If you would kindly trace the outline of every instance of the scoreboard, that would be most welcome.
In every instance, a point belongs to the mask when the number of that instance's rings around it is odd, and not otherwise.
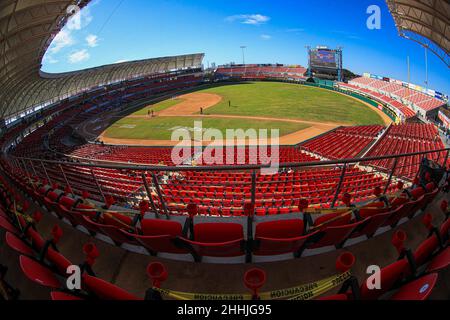
[[[316,68],[323,68],[338,69],[337,53],[336,50],[326,49],[312,49],[310,52],[310,61],[311,67]]]
[[[339,81],[343,81],[343,53],[342,48],[335,49],[331,49],[327,47],[323,46],[312,48],[308,46],[308,58],[309,62],[308,69],[308,75],[311,76],[314,74],[323,75],[335,77]]]

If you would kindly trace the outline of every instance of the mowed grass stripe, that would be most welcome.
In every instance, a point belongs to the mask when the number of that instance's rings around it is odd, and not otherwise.
[[[220,130],[225,137],[227,129],[242,129],[244,130],[253,129],[257,130],[262,129],[280,129],[280,136],[284,136],[310,127],[309,125],[301,123],[297,123],[277,121],[253,120],[241,119],[209,118],[162,117],[150,119],[125,118],[118,121],[105,131],[105,137],[115,139],[130,139],[153,140],[171,140],[172,134],[172,128],[179,127],[194,128],[194,121],[202,121],[204,129],[213,128]]]
[[[383,120],[380,115],[366,105],[356,100],[334,92],[321,89],[293,84],[270,82],[251,82],[253,83],[219,86],[198,92],[212,93],[221,95],[224,99],[218,104],[208,109],[207,114],[239,115],[246,116],[258,116],[304,120],[309,121],[342,123],[350,125],[359,125],[384,124]],[[231,100],[232,106],[228,107]]]

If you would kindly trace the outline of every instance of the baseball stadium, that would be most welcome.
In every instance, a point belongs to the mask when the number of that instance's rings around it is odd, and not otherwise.
[[[52,42],[71,22],[76,7],[82,12],[91,5],[91,0],[0,0],[0,193],[0,300],[417,300],[448,300],[449,292],[449,150],[450,114],[447,94],[437,88],[426,87],[375,72],[358,74],[345,64],[352,50],[337,46],[306,46],[306,64],[260,63],[237,63],[209,64],[210,55],[199,50],[186,54],[181,42],[172,56],[132,60],[58,73],[43,71],[46,54],[57,52]],[[438,70],[448,75],[450,42],[450,5],[446,0],[381,0],[395,26],[395,37],[439,60]],[[244,27],[265,19],[241,15],[228,18],[229,25],[242,18]]]

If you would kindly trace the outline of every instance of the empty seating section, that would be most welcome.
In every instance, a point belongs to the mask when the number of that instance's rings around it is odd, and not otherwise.
[[[366,157],[372,157],[390,155],[396,155],[446,149],[435,126],[434,125],[414,124],[403,124],[399,125],[392,125],[387,133],[371,150]],[[395,175],[412,179],[417,174],[423,155],[417,155],[404,158],[400,158],[395,173]],[[385,159],[371,162],[372,166],[389,169],[393,167],[394,163],[394,159]],[[426,157],[443,164],[447,152],[440,153],[431,153],[426,155]]]
[[[403,194],[418,195],[418,199],[406,197],[404,204],[395,207],[393,198],[388,198],[389,206],[381,206],[378,202],[373,202],[359,209],[359,213],[372,211],[372,213],[361,217],[354,215],[340,222],[328,223],[317,229],[318,222],[323,223],[326,219],[317,219],[312,226],[304,216],[285,220],[250,222],[254,224],[254,238],[244,232],[244,225],[238,222],[205,222],[193,217],[189,228],[185,228],[182,223],[163,219],[143,219],[134,223],[131,218],[117,214],[114,219],[109,218],[110,212],[83,219],[96,227],[89,230],[92,234],[103,233],[111,238],[118,246],[125,243],[144,246],[151,254],[168,253],[185,255],[190,253],[194,261],[201,262],[206,257],[220,258],[245,257],[249,261],[254,257],[290,254],[300,258],[305,251],[327,247],[341,248],[348,239],[363,236],[372,237],[375,231],[382,226],[391,224],[393,218],[400,219],[399,212],[405,217],[413,216],[416,209],[420,209],[431,202],[439,190],[430,188],[426,191],[415,189]],[[60,237],[64,236],[60,227],[56,225],[52,230],[50,240],[52,245],[45,250],[46,242],[36,227],[40,220],[31,215],[24,197],[5,185],[6,180],[0,177],[0,192],[2,196],[0,203],[0,230],[6,231],[4,244],[15,252],[20,263],[20,268],[26,278],[35,283],[52,290],[51,296],[55,299],[74,299],[137,300],[142,299],[96,276],[92,269],[99,254],[95,246],[90,243],[82,248],[87,255],[84,270],[83,277],[83,289],[69,294],[63,284],[67,277],[66,268],[76,262],[68,260],[57,248]],[[359,290],[360,298],[364,300],[378,299],[388,292],[393,292],[392,299],[424,299],[428,297],[437,279],[437,272],[448,267],[449,261],[449,252],[445,245],[448,241],[448,222],[444,222],[440,228],[436,228],[413,252],[410,263],[405,257],[382,268],[381,275],[382,290],[369,290],[365,279],[361,280]],[[74,207],[75,198],[72,202],[67,198],[58,200],[62,206],[68,206],[69,214],[83,214]],[[33,218],[34,228],[26,227],[29,222],[25,217]],[[412,204],[425,197],[427,200],[418,207]],[[25,191],[26,186],[20,183],[16,186]],[[422,290],[407,290],[412,287],[418,287]],[[404,207],[409,206],[409,210],[402,212]],[[431,287],[424,285],[432,283]]]
[[[292,79],[296,80],[301,79],[307,79],[304,75],[307,70],[303,67],[273,66],[246,65],[244,66],[227,66],[219,67],[216,72],[216,76],[221,77],[229,77],[245,79]]]
[[[435,125],[427,124],[415,124],[411,124],[395,125],[390,128],[389,135],[400,137],[407,138],[419,139],[429,141],[436,141],[440,138],[438,130]]]
[[[345,159],[356,158],[363,151],[374,142],[376,137],[383,131],[384,126],[367,126],[343,128],[338,129],[332,132],[301,145],[303,149],[329,159]]]
[[[116,162],[156,165],[160,164],[167,165],[173,165],[172,158],[172,148],[146,148],[118,146],[83,145],[71,152],[71,155],[83,158],[101,160]],[[190,161],[193,155],[193,150],[185,152],[187,155],[185,160]]]
[[[395,97],[401,100],[406,103],[414,104],[419,108],[427,112],[442,106],[444,102],[438,99],[421,92],[405,87],[400,84],[384,81],[383,80],[360,77],[350,81],[349,84],[359,87],[365,88],[369,90],[381,93],[387,96]]]
[[[412,110],[411,109],[400,102],[389,98],[391,100],[387,103],[389,103],[394,107],[398,109],[399,111],[403,113],[406,119],[412,118],[416,116],[416,112]]]
[[[198,204],[200,214],[216,216],[239,216],[244,215],[244,204],[251,200],[252,194],[251,186],[252,177],[250,173],[183,172],[174,179],[167,180],[162,186],[163,194],[170,210],[174,212],[185,212],[185,204],[192,202]],[[331,169],[314,169],[293,171],[288,173],[282,173],[271,176],[258,175],[256,182],[255,203],[257,215],[274,215],[293,212],[298,212],[298,199],[307,199],[312,204],[321,205],[325,207],[329,207],[334,198],[341,174],[341,169]],[[341,187],[341,194],[350,192],[356,201],[363,201],[371,198],[374,188],[386,186],[386,180],[380,176],[364,172],[357,168],[353,167],[348,169],[347,173]],[[393,184],[388,190],[392,191],[396,189]]]
[[[54,157],[53,151],[70,154],[74,150],[78,150],[79,146],[63,143],[62,138],[71,134],[76,126],[89,119],[90,120],[97,118],[102,114],[109,112],[125,103],[134,102],[141,99],[148,99],[153,95],[156,97],[160,94],[184,88],[189,88],[199,84],[202,80],[202,76],[181,73],[169,76],[165,74],[143,79],[139,81],[129,82],[124,85],[111,85],[108,91],[102,90],[101,92],[95,91],[88,94],[82,98],[76,99],[70,102],[63,102],[50,110],[42,111],[41,118],[46,117],[45,124],[32,133],[24,136],[20,144],[15,148],[14,153],[17,156],[31,157],[35,156],[51,158]],[[16,128],[12,132],[21,133],[19,130],[27,125],[25,124]],[[42,143],[48,138],[48,146]],[[128,93],[124,97],[124,92]]]
[[[183,153],[184,164],[191,164],[194,159],[196,165],[206,164],[208,161],[202,158],[200,153],[194,153],[194,148],[180,148],[176,149],[168,148],[150,148],[105,146],[93,145],[85,145],[71,152],[71,155],[91,159],[102,160],[118,162],[159,165],[157,164],[170,165],[174,165],[172,158],[172,153],[179,154]],[[234,164],[238,165],[253,164],[267,164],[272,154],[271,148],[267,148],[267,155],[268,159],[261,159],[259,148],[255,147],[238,148],[236,147],[223,148],[223,164]],[[301,152],[298,148],[292,147],[279,147],[279,163],[310,162],[318,159]],[[215,156],[216,150],[213,150],[211,156]],[[221,148],[218,152],[222,152]]]
[[[244,215],[243,205],[252,198],[252,176],[250,172],[232,172],[228,173],[214,172],[200,172],[188,171],[171,174],[161,172],[156,174],[161,192],[161,197],[152,191],[152,198],[159,209],[163,208],[162,200],[173,214],[186,213],[186,204],[195,203],[199,205],[200,214],[218,216]],[[260,174],[256,176],[255,204],[257,215],[270,215],[297,212],[298,199],[303,198],[309,199],[310,203],[329,207],[334,198],[341,175],[341,170],[337,168],[297,170],[269,176]],[[56,187],[67,185],[66,178],[71,188],[70,192],[81,197],[86,191],[93,200],[104,202],[104,194],[113,196],[118,206],[126,206],[131,205],[137,210],[138,199],[148,197],[144,186],[142,176],[132,171],[125,172],[114,169],[97,168],[91,169],[80,166],[65,166],[47,167],[45,171],[40,165],[35,167],[36,174],[41,177],[48,176],[52,185]],[[363,201],[370,198],[375,187],[383,187],[387,184],[385,178],[362,171],[355,167],[347,169],[345,178],[341,186],[341,193],[350,192],[356,201]],[[149,173],[145,175],[147,183],[153,188],[153,176]],[[26,172],[9,169],[26,179]],[[392,190],[396,187],[392,185],[388,190]]]
[[[416,112],[408,106],[399,101],[394,99],[390,97],[385,94],[371,90],[372,89],[362,88],[356,85],[343,83],[339,83],[339,86],[341,89],[353,91],[367,95],[374,99],[391,106],[397,109],[406,119],[410,119],[416,116]]]

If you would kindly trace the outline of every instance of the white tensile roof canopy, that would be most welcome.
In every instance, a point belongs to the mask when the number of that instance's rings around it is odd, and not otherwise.
[[[415,41],[431,50],[435,54],[450,68],[450,2],[447,0],[386,0],[388,6],[393,16],[400,35],[405,38]]]
[[[69,17],[68,8],[74,5],[84,8],[91,0],[0,0],[0,120],[15,117],[26,111],[29,112],[45,104],[51,103],[101,85],[148,75],[179,69],[200,67],[205,54],[195,54],[128,62],[61,74],[48,74],[41,71],[42,61],[45,53],[53,39],[67,22]]]

